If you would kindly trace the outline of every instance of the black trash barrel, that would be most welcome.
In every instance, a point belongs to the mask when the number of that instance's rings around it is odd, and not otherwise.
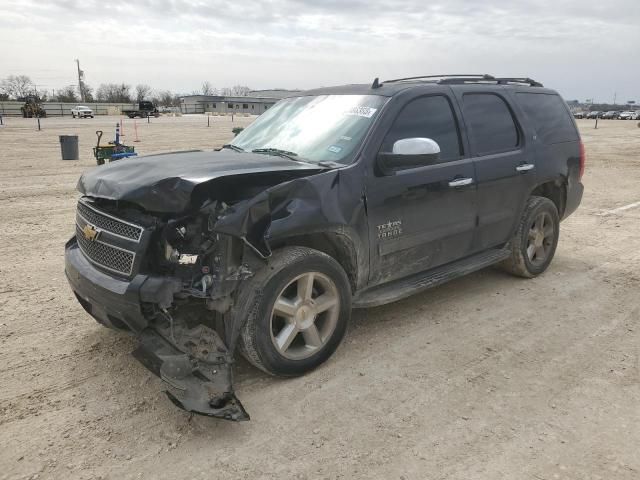
[[[62,160],[79,160],[79,150],[78,135],[60,135],[59,139],[61,146],[61,150]]]

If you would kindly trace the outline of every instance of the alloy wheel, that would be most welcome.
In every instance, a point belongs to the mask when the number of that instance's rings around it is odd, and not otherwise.
[[[324,347],[331,337],[336,327],[340,310],[340,299],[336,285],[328,276],[318,272],[307,272],[295,278],[285,286],[276,299],[272,308],[270,325],[271,337],[274,346],[283,357],[294,360],[300,360],[310,357]]]
[[[531,225],[529,231],[526,251],[529,261],[534,265],[538,266],[544,263],[547,259],[552,249],[554,240],[554,227],[552,219],[548,212],[541,212],[536,216],[534,221]]]

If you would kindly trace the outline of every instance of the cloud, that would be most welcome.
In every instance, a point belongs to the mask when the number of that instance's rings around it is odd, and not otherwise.
[[[90,84],[114,81],[150,83],[157,87],[186,92],[197,88],[205,79],[219,86],[241,83],[260,88],[275,86],[308,88],[323,85],[370,81],[373,76],[389,77],[452,71],[523,75],[538,78],[570,97],[608,97],[617,89],[621,96],[640,97],[635,81],[640,75],[640,65],[632,59],[640,44],[640,3],[636,0],[599,1],[573,0],[558,1],[542,0],[457,0],[424,2],[419,0],[382,1],[378,0],[251,0],[240,2],[171,0],[105,1],[89,0],[4,0],[0,17],[0,63],[8,73],[30,74],[36,81],[57,88],[74,81],[73,58],[80,58]],[[625,75],[615,75],[616,70],[625,71]]]

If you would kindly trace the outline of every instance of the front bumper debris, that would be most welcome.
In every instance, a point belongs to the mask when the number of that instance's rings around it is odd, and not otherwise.
[[[249,420],[249,416],[233,392],[233,359],[226,347],[215,331],[203,325],[190,329],[177,325],[162,331],[149,328],[141,333],[139,347],[131,354],[147,368],[162,379],[169,387],[166,394],[175,405],[187,411],[203,415],[236,421]]]
[[[98,270],[86,260],[80,251],[75,240],[71,239],[67,244],[65,253],[66,261],[65,271],[72,290],[86,311],[105,326],[135,334],[141,342],[132,355],[167,384],[167,395],[174,404],[187,411],[204,415],[237,421],[249,420],[249,416],[233,392],[233,354],[213,329],[201,324],[193,328],[189,328],[183,318],[175,321],[167,314],[165,320],[158,325],[149,321],[142,312],[142,304],[146,302],[161,306],[170,304],[174,293],[180,288],[180,282],[174,278],[137,275],[129,281],[116,278]]]

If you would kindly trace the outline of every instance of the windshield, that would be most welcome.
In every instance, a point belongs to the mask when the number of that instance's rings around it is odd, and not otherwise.
[[[231,145],[247,151],[261,150],[261,153],[272,154],[276,151],[281,151],[301,160],[314,162],[329,161],[346,164],[351,161],[364,137],[387,98],[375,95],[320,95],[296,97],[281,100],[236,137]]]

